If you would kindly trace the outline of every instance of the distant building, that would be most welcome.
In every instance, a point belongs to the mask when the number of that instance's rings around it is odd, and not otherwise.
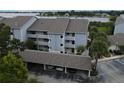
[[[13,38],[20,39],[18,40],[24,41],[28,39],[30,39],[34,41],[36,43],[38,50],[53,52],[64,53],[76,53],[76,48],[79,46],[85,46],[87,45],[88,33],[88,26],[89,22],[87,19],[75,18],[60,18],[56,17],[52,18],[46,17],[48,18],[37,18],[33,16],[16,16],[18,17],[10,18],[6,18],[1,21],[0,22],[9,25],[11,28],[11,30]]]
[[[21,41],[25,41],[27,38],[27,30],[36,20],[37,19],[33,16],[16,16],[18,17],[10,18],[3,18],[0,22],[0,23],[4,23],[9,26],[11,27],[11,38],[15,38],[20,40]]]
[[[119,47],[117,46],[124,46],[124,15],[119,15],[121,16],[117,17],[115,24],[114,35],[108,37],[108,39],[111,44],[111,45],[110,49],[113,50],[119,50]]]
[[[124,15],[119,15],[121,16],[117,17],[115,24],[114,36],[116,33],[124,33]]]
[[[109,49],[112,50],[119,50],[119,47],[117,46],[124,46],[124,33],[116,33],[115,35],[109,36],[108,37],[108,41],[110,42],[111,46]]]

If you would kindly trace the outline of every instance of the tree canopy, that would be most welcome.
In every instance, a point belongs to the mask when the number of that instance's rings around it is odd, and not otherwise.
[[[27,40],[24,44],[27,49],[35,49],[35,45],[36,46],[34,42],[33,41],[29,39],[30,40]]]
[[[75,49],[77,49],[77,55],[81,55],[84,51],[85,50],[84,46],[79,46]]]
[[[10,38],[10,27],[5,25],[6,24],[1,23],[3,24],[0,24],[0,46],[1,50],[0,50],[2,54],[6,54],[7,53],[7,49],[9,44]]]
[[[10,52],[8,54],[1,59],[0,64],[0,82],[6,83],[5,82],[9,83],[14,82],[26,82],[28,77],[28,71],[25,64],[23,63],[22,59],[17,57],[13,54]]]
[[[93,69],[96,71],[97,64],[98,60],[98,58],[101,58],[103,56],[108,56],[109,54],[108,50],[109,44],[107,37],[107,34],[103,32],[97,31],[92,31],[90,34],[91,42],[89,50],[90,50],[90,56],[94,59],[95,59],[96,62],[95,63],[93,66]]]

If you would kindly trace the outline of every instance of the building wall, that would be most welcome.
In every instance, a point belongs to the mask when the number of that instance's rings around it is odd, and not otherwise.
[[[15,30],[17,29],[13,29],[12,31],[13,35],[13,39],[14,38],[21,40],[21,33],[20,29]]]
[[[22,26],[20,30],[21,34],[20,33],[21,37],[20,35],[21,39],[19,40],[24,41],[27,39],[27,30],[36,20],[35,16],[34,18],[33,16],[32,19],[31,19],[26,23]]]
[[[119,33],[124,33],[124,23],[122,24],[116,25],[115,27],[114,34]]]
[[[83,33],[76,33],[75,36],[75,46],[77,47],[81,45],[86,46],[87,44],[87,35]]]
[[[40,35],[38,37],[39,39],[35,39],[41,44],[37,44],[39,45],[46,46],[46,48],[50,49],[49,50],[49,52],[66,53],[64,52],[68,53],[72,53],[72,49],[77,49],[75,48],[81,45],[86,46],[87,44],[87,34],[85,33],[77,33],[73,36],[70,35],[66,36],[65,37],[65,32],[61,34],[50,34],[50,33],[44,37],[41,36],[44,36],[39,33],[33,34],[31,34],[35,36],[36,34]],[[42,42],[42,39],[49,39],[48,41],[48,46],[47,43],[47,42],[43,42],[42,44],[39,42]],[[36,37],[31,36],[31,37],[36,38],[38,38]],[[69,41],[67,44],[67,39]],[[74,41],[76,43],[71,43]],[[41,40],[39,40],[40,38],[41,38]],[[67,38],[68,37],[70,38]]]
[[[64,44],[62,47],[61,44],[63,44],[63,38],[61,38],[62,34],[51,34],[49,35],[50,41],[49,42],[50,52],[56,52],[60,53],[62,50],[64,53]]]

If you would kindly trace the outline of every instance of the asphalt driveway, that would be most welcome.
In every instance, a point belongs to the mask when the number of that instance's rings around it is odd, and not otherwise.
[[[113,60],[106,62],[98,63],[97,70],[98,68],[98,74],[97,78],[100,80],[94,82],[108,83],[124,83],[124,58],[121,59]]]

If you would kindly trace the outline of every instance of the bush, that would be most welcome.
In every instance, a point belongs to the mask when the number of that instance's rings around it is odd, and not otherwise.
[[[32,78],[28,80],[28,83],[38,83],[37,79]]]
[[[84,51],[85,50],[84,46],[78,46],[77,49],[77,55],[81,55]]]
[[[24,46],[28,49],[35,49],[35,45],[36,46],[34,42],[31,40],[27,40],[24,45],[26,45]]]

